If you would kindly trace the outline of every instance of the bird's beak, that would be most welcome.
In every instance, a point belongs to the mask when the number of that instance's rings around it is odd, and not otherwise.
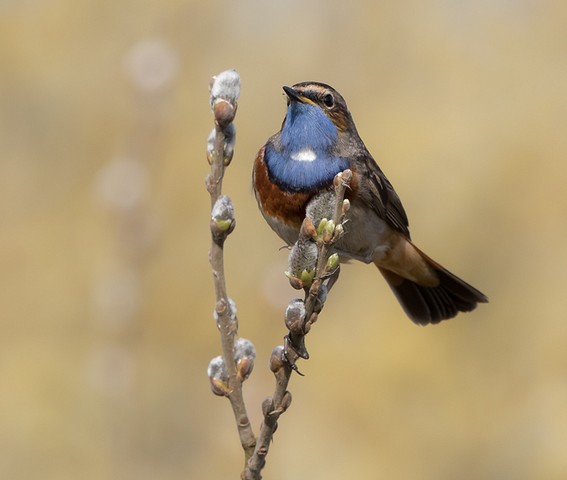
[[[282,88],[290,100],[296,101],[302,103],[313,103],[312,101],[305,97],[301,95],[298,91],[291,87],[285,86],[282,87]]]

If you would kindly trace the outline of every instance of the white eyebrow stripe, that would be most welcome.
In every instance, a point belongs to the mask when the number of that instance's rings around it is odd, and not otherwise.
[[[311,162],[317,159],[317,155],[316,154],[311,148],[307,147],[295,152],[291,155],[291,159],[296,161],[300,161]]]

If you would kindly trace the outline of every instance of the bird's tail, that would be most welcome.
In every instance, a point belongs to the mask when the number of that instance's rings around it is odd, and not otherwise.
[[[453,274],[433,260],[412,244],[416,251],[438,278],[437,286],[425,286],[404,277],[376,263],[377,266],[388,283],[406,313],[412,321],[420,325],[435,324],[443,320],[453,318],[459,312],[467,312],[475,309],[478,303],[488,303],[488,298],[481,292]]]

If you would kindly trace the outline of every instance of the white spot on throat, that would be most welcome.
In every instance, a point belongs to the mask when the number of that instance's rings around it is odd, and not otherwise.
[[[300,161],[311,162],[315,160],[316,160],[317,156],[316,154],[311,148],[307,147],[302,149],[295,152],[291,155],[291,159],[296,161]]]

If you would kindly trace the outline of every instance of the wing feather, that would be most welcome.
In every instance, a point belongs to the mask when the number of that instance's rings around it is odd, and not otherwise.
[[[392,185],[368,152],[365,153],[356,164],[359,165],[364,165],[364,170],[359,173],[366,176],[369,180],[368,185],[370,191],[363,193],[362,196],[368,205],[382,218],[388,222],[393,228],[402,233],[409,239],[410,238],[409,223],[407,216],[400,199],[394,189]]]

